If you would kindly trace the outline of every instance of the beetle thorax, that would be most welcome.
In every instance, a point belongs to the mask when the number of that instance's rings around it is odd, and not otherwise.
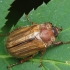
[[[49,23],[45,24],[41,24],[40,27],[40,37],[44,43],[46,43],[47,46],[51,45],[55,40],[55,37],[53,32],[52,27]]]

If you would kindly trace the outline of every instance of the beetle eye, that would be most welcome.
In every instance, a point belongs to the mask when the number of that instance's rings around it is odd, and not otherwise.
[[[53,28],[52,26],[53,32],[56,38],[58,35],[58,28],[53,26]]]

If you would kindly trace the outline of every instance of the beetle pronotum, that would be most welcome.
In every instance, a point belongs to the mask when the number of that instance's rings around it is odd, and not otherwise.
[[[30,26],[24,27],[20,27],[16,29],[11,32],[10,33],[8,36],[6,43],[6,48],[9,53],[13,56],[17,58],[22,58],[19,63],[13,64],[7,67],[9,68],[18,64],[20,64],[28,60],[34,56],[34,55],[40,51],[42,52],[42,55],[45,51],[47,47],[48,48],[50,45],[54,44],[52,45],[57,45],[70,43],[70,42],[64,42],[66,43],[59,41],[60,42],[55,42],[55,40],[58,35],[59,31],[63,30],[61,29],[63,28],[59,28],[57,27],[52,25],[52,23],[48,22],[41,24],[33,24]],[[30,23],[30,21],[27,16],[27,19]]]

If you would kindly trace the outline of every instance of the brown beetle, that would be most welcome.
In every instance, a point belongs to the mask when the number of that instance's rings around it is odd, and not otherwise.
[[[17,58],[21,58],[24,59],[19,62],[20,63],[13,64],[7,67],[9,68],[16,65],[24,62],[28,60],[34,56],[34,55],[40,51],[42,52],[42,55],[45,51],[47,47],[48,48],[50,45],[54,44],[52,45],[59,45],[64,43],[60,41],[59,42],[55,42],[56,37],[57,37],[60,29],[61,32],[62,28],[58,28],[58,27],[52,25],[52,23],[48,22],[41,24],[34,24],[31,26],[24,27],[20,27],[11,32],[8,37],[6,43],[6,48],[9,53],[13,56]],[[65,42],[64,44],[70,43],[70,42]],[[27,19],[29,20],[28,17]]]

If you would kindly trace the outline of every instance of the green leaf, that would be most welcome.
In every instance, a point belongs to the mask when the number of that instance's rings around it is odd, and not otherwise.
[[[63,31],[60,32],[57,38],[57,41],[61,41],[60,40],[64,42],[69,41],[70,39],[70,23],[69,25],[70,19],[70,0],[61,0],[63,1],[59,0],[51,0],[47,5],[44,3],[35,10],[33,10],[30,12],[28,16],[30,20],[36,23],[40,24],[46,22],[51,22],[52,24],[58,26],[56,27],[61,27],[62,25]],[[36,55],[35,57],[24,63],[20,65],[18,65],[14,67],[11,68],[11,70],[70,70],[70,44],[64,44],[62,45],[61,45],[57,47],[52,46],[52,47],[46,49],[46,51],[43,56],[42,59],[42,63],[43,63],[42,67],[38,67],[40,63],[40,54]],[[0,52],[0,69],[2,66],[2,69],[0,70],[5,70],[7,65],[14,63],[18,60],[15,58],[10,57],[8,53],[3,49],[6,49],[1,47],[6,47],[4,46],[5,40],[4,38],[4,40],[0,42],[0,47],[1,45],[0,50],[1,48]],[[30,24],[27,20],[25,16],[25,13],[20,19],[15,27],[15,28],[19,26],[23,26],[30,25]]]
[[[10,4],[15,0],[10,0],[8,1],[4,0],[0,0],[0,29],[3,25],[4,27],[4,25],[7,20],[5,18],[9,12],[8,9],[10,8]]]

